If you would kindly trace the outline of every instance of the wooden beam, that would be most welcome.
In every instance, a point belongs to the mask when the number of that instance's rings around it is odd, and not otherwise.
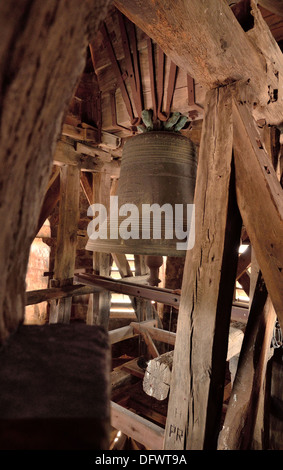
[[[232,167],[232,105],[230,91],[224,87],[207,93],[205,115],[199,153],[199,158],[195,196],[195,227],[196,235],[194,248],[187,252],[185,264],[178,320],[171,389],[169,400],[165,440],[165,449],[216,449],[217,432],[221,418],[226,360],[227,355],[230,318],[236,274],[241,228],[242,224],[235,201]]]
[[[283,325],[283,197],[283,192],[269,157],[262,143],[258,129],[247,105],[233,98],[233,104],[234,154],[237,200],[243,221],[249,235],[256,257],[264,278],[267,288],[281,325]]]
[[[171,345],[175,345],[176,339],[176,334],[175,332],[171,332],[167,330],[164,330],[160,328],[145,326],[145,327],[152,338],[157,341],[164,342]]]
[[[79,214],[80,171],[78,167],[66,165],[60,169],[60,197],[59,220],[55,260],[54,275],[54,280],[58,287],[74,283],[73,282],[75,263]],[[49,323],[54,323],[61,322],[66,323],[70,322],[72,297],[57,299],[51,302]]]
[[[36,234],[38,233],[45,221],[51,214],[51,213],[56,206],[60,198],[60,175],[56,173],[56,177],[54,178],[52,183],[48,188],[44,199],[39,218],[38,224],[36,230]]]
[[[116,280],[106,276],[100,276],[88,274],[76,274],[75,278],[77,282],[102,287],[113,292],[122,293],[131,296],[168,304],[178,308],[179,304],[180,295],[168,289],[159,288],[132,282],[129,280]]]
[[[224,1],[216,2],[212,0],[207,0],[205,4],[196,0],[192,0],[188,3],[184,0],[175,0],[173,9],[170,0],[159,0],[139,2],[138,0],[116,0],[115,5],[150,37],[156,41],[162,49],[173,61],[178,66],[207,88],[212,88],[220,85],[224,85],[242,79],[250,79],[258,73],[261,79],[264,71],[262,63],[256,51],[246,36],[240,25],[236,20],[228,4]],[[260,81],[258,76],[256,82]]]
[[[109,338],[110,344],[114,344],[118,342],[122,341],[126,339],[132,338],[135,336],[134,333],[134,328],[130,325],[123,327],[113,330],[109,331]]]
[[[158,357],[159,355],[158,351],[151,337],[146,328],[143,327],[143,322],[140,323],[132,322],[131,325],[134,329],[134,331],[136,331],[140,333],[143,337],[148,349],[149,354],[154,358]]]
[[[203,2],[196,0],[176,0],[173,8],[170,0],[147,0],[143,2],[136,0],[116,0],[114,5],[159,45],[166,54],[176,65],[186,72],[205,88],[209,89],[235,82],[249,82],[254,93],[256,106],[255,113],[267,119],[269,123],[278,124],[282,123],[282,97],[283,93],[281,73],[283,65],[282,54],[268,27],[264,21],[255,1],[251,0],[251,17],[253,26],[249,31],[245,32],[226,1],[222,0],[217,2],[210,0]],[[269,92],[276,89],[278,93],[278,99],[270,99]]]
[[[243,289],[247,296],[251,295],[250,294],[250,278],[247,272],[244,272],[237,280]]]
[[[162,401],[166,399],[168,395],[170,388],[171,377],[171,373],[173,362],[174,351],[170,351],[149,361],[144,375],[143,384],[143,389],[146,394],[153,397],[158,400]]]
[[[2,268],[0,284],[0,340],[1,344],[24,320],[24,305],[25,279],[31,244],[33,240],[51,169],[53,148],[59,136],[63,117],[85,66],[85,53],[91,36],[95,37],[101,22],[105,17],[110,0],[101,0],[80,4],[75,1],[67,4],[59,0],[44,2],[40,0],[22,0],[17,6],[12,2],[0,2],[1,58],[0,70],[1,82],[1,137],[0,160],[3,171],[0,187],[1,210],[0,263]]]
[[[162,428],[125,408],[111,401],[111,425],[118,430],[120,430],[129,437],[131,437],[149,449],[154,450],[163,450],[164,429]]]
[[[245,251],[239,255],[238,262],[236,279],[238,280],[246,271],[250,265],[251,261],[251,245],[249,245]]]
[[[111,175],[111,177],[119,177],[120,173],[120,164],[118,160],[114,160],[110,162],[104,161],[104,157],[95,157],[81,153],[77,152],[73,146],[64,142],[60,141],[57,144],[53,157],[53,163],[60,166],[65,164],[75,166],[84,171],[89,171],[95,173],[105,171]]]
[[[83,190],[89,204],[89,205],[93,204],[93,196],[92,179],[92,175],[91,173],[82,171],[80,175],[80,180],[81,186]]]
[[[257,282],[241,351],[239,361],[230,399],[223,427],[219,436],[218,447],[219,450],[250,450],[251,446],[259,402],[260,392],[263,385],[272,336],[276,315],[268,295],[261,273],[260,272]]]
[[[79,295],[79,296],[83,295],[87,295],[96,291],[96,292],[100,290],[100,288],[88,286],[81,284],[72,285],[59,287],[58,287],[28,291],[26,293],[26,300],[25,305],[32,305],[46,301]]]
[[[173,363],[174,350],[163,354],[149,361],[145,374],[143,382],[143,390],[149,395],[159,400],[163,400],[166,398],[170,388],[171,380],[171,374]],[[240,353],[244,336],[243,329],[233,325],[229,328],[229,341],[226,361],[228,361],[234,356]],[[175,344],[176,334],[164,331],[164,335],[159,334],[156,336],[165,340],[166,337],[170,340],[170,344]],[[151,336],[155,337],[154,332],[158,328],[151,327],[145,324],[144,327]]]

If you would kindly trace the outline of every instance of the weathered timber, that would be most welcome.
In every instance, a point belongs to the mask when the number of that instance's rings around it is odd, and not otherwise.
[[[129,277],[133,277],[133,275],[128,261],[125,254],[114,254],[113,252],[112,256],[115,263],[118,268],[120,274],[122,278]]]
[[[100,288],[88,286],[81,284],[76,284],[74,285],[70,285],[66,286],[42,289],[31,291],[26,291],[26,300],[25,305],[31,305],[39,303],[46,301],[79,295],[87,295],[94,292],[94,291],[99,292]]]
[[[145,326],[148,332],[153,339],[157,341],[166,343],[171,345],[175,345],[176,338],[176,334],[177,333],[166,330],[159,328]]]
[[[36,230],[36,234],[38,233],[45,221],[51,214],[52,211],[56,206],[59,200],[60,196],[60,178],[59,174],[56,173],[56,177],[54,178],[53,182],[48,188],[44,199],[39,218],[38,224]]]
[[[75,280],[80,283],[85,283],[86,285],[90,285],[99,286],[114,292],[121,293],[135,297],[142,298],[159,302],[174,306],[178,309],[179,303],[180,295],[169,290],[161,288],[158,288],[141,284],[123,280],[115,280],[109,277],[86,274],[75,274]]]
[[[53,147],[60,134],[63,116],[85,65],[85,55],[89,41],[93,40],[101,20],[106,14],[109,1],[100,1],[86,0],[82,5],[72,0],[66,5],[66,1],[58,0],[44,3],[40,0],[23,0],[19,2],[0,2],[0,27],[1,33],[0,56],[0,74],[1,90],[0,95],[1,143],[0,158],[1,166],[9,177],[1,180],[0,191],[1,208],[0,213],[1,229],[0,247],[2,272],[0,284],[0,342],[4,341],[24,318],[25,290],[25,278],[31,243],[34,237],[52,165]]]
[[[178,320],[171,389],[165,437],[165,449],[216,449],[217,432],[221,417],[229,328],[233,294],[236,274],[241,228],[242,223],[236,206],[232,164],[232,104],[229,89],[221,88],[208,92],[200,147],[195,199],[195,218],[196,235],[194,248],[187,252],[185,264]]]
[[[246,228],[272,302],[281,324],[283,324],[283,197],[283,192],[271,161],[261,141],[260,134],[247,105],[237,101],[234,97],[233,104],[234,154],[237,201],[244,224]]]
[[[131,437],[151,450],[163,450],[164,429],[153,423],[141,417],[112,401],[111,402],[111,425],[118,430],[120,430],[128,436]]]
[[[96,147],[86,145],[76,141],[75,145],[75,149],[77,153],[90,156],[96,158],[96,157],[100,157],[100,161],[103,161],[104,163],[108,163],[112,161],[112,157],[111,154],[103,150]]]
[[[144,375],[143,384],[143,389],[146,394],[155,398],[156,399],[161,401],[167,398],[169,392],[171,379],[171,372],[172,368],[174,351],[169,351],[156,358],[149,361],[147,368]]]
[[[258,0],[258,3],[263,7],[271,12],[276,14],[280,16],[283,16],[283,1],[281,0]]]
[[[55,282],[60,286],[72,283],[72,279],[74,274],[77,240],[77,235],[79,216],[80,171],[77,167],[67,165],[60,168],[60,196],[59,219],[55,260],[54,275]],[[50,315],[49,319],[50,323],[66,323],[70,322],[72,297],[65,297],[67,298],[58,299],[51,301]]]
[[[257,4],[257,0],[250,0],[251,12],[253,19],[253,27],[246,33],[249,39],[264,59],[266,64],[266,69],[265,76],[262,77],[262,83],[264,83],[266,103],[262,103],[260,89],[255,91],[253,106],[253,113],[256,120],[262,118],[266,120],[268,124],[280,125],[282,122],[282,109],[283,87],[283,54],[270,29],[263,17],[261,12]]]
[[[246,33],[236,19],[227,2],[221,1],[216,3],[212,0],[204,2],[179,0],[172,5],[170,0],[156,0],[152,2],[146,1],[142,3],[137,0],[116,0],[115,5],[132,21],[150,36],[173,61],[177,65],[184,70],[207,89],[239,81],[249,81],[253,90],[259,109],[270,123],[279,124],[282,120],[282,104],[281,100],[283,92],[282,86],[277,87],[279,96],[277,101],[271,102],[269,95],[269,84],[272,89],[276,89],[275,84],[278,80],[271,65],[270,57],[280,61],[273,66],[281,69],[283,63],[282,54],[272,35],[265,34],[268,29],[255,2],[252,0],[252,14],[255,18],[255,27]]]
[[[136,0],[116,0],[115,5],[127,16],[153,39],[157,42],[164,52],[181,68],[187,72],[207,88],[211,88],[241,79],[247,79],[255,76],[255,70],[259,73],[263,72],[263,68],[256,51],[245,36],[244,32],[239,25],[227,3],[221,1],[216,4],[210,0],[203,3],[196,0],[191,0],[189,4],[182,0],[177,0],[173,7],[170,1],[156,0],[152,3],[146,2],[141,3]],[[241,51],[247,47],[245,56]],[[207,55],[207,50],[211,50],[211,54]]]
[[[248,273],[246,272],[244,272],[237,280],[245,292],[248,297],[250,294],[250,278]]]
[[[167,396],[170,388],[171,380],[171,374],[173,362],[174,351],[170,351],[149,361],[145,374],[143,382],[143,390],[149,395],[159,400],[164,400]],[[241,348],[244,335],[243,330],[243,323],[241,326],[233,324],[229,330],[229,340],[226,361],[228,361],[234,356],[240,353]],[[144,327],[152,337],[169,343],[174,345],[176,340],[176,333],[170,333],[169,331],[165,331],[149,326],[145,324]],[[156,334],[155,330],[160,331]]]
[[[110,344],[113,344],[124,340],[130,338],[134,337],[134,330],[132,326],[130,325],[123,327],[113,330],[109,331],[109,336]]]
[[[95,173],[105,171],[112,176],[118,177],[120,173],[120,165],[118,161],[114,160],[110,162],[104,161],[104,157],[92,157],[92,156],[79,153],[75,150],[73,146],[67,143],[59,141],[57,144],[53,158],[53,163],[57,165],[62,165],[67,164],[73,166],[75,166],[84,171],[90,171]]]
[[[271,341],[276,315],[266,289],[261,273],[260,273],[257,281],[250,312],[246,328],[236,374],[228,407],[223,427],[219,436],[218,449],[223,450],[247,450],[251,449],[254,428],[256,421],[260,393],[264,380]]]

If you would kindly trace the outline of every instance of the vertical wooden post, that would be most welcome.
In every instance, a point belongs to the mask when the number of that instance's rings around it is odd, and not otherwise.
[[[87,323],[93,325],[98,325],[103,326],[107,331],[110,313],[111,295],[110,291],[104,291],[97,294],[92,294],[90,297],[90,301],[87,318]],[[110,192],[110,187],[111,179],[109,173],[104,172],[93,174],[93,191],[94,203],[99,203],[104,205],[107,210],[107,214],[109,214]],[[111,253],[105,253],[93,252],[93,268],[95,273],[104,276],[109,276],[111,267]]]
[[[171,386],[165,435],[165,449],[215,449],[217,444],[217,434],[221,418],[230,318],[237,266],[241,227],[241,220],[236,203],[232,166],[232,106],[230,92],[225,87],[209,91],[206,98],[205,116],[200,147],[195,199],[195,245],[187,254],[185,263],[177,330]]]
[[[247,450],[251,448],[252,439],[257,416],[260,392],[262,388],[265,375],[267,362],[276,315],[269,297],[266,288],[261,272],[259,272],[244,338],[241,351],[236,375],[223,427],[219,437],[218,449],[223,450]]]
[[[73,279],[75,264],[79,210],[80,175],[80,171],[78,167],[69,165],[63,165],[60,170],[60,197],[59,220],[55,261],[54,276],[54,284],[58,287],[73,284]],[[69,323],[71,315],[72,298],[56,299],[51,302],[50,316],[49,323]]]

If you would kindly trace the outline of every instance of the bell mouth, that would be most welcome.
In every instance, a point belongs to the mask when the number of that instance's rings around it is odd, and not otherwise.
[[[86,245],[85,249],[91,251],[96,252],[124,254],[149,255],[167,256],[178,257],[186,257],[186,250],[176,250],[176,241],[172,240],[170,244],[162,244],[162,241],[158,240],[139,240],[139,244],[136,240],[126,240],[120,239],[115,241],[111,240],[104,240],[100,239],[94,240],[89,239]]]

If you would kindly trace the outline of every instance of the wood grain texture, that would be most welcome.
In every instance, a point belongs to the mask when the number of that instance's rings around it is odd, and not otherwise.
[[[217,430],[219,427],[223,396],[225,366],[228,344],[229,326],[233,292],[236,274],[241,222],[236,204],[231,174],[232,156],[232,104],[229,90],[222,88],[208,92],[199,155],[199,159],[195,197],[196,225],[196,235],[194,249],[187,251],[178,320],[176,341],[165,440],[165,449],[203,449],[216,447]]]
[[[219,436],[218,445],[218,450],[250,450],[258,411],[260,392],[262,388],[265,376],[267,363],[269,356],[271,340],[276,317],[274,309],[268,295],[261,273],[260,272],[256,285],[243,342],[236,374],[228,407],[223,427]]]
[[[5,171],[1,177],[0,192],[0,219],[2,227],[0,241],[0,263],[2,267],[2,274],[0,282],[0,339],[1,343],[24,318],[25,278],[30,246],[36,229],[52,165],[52,157],[55,143],[60,133],[63,116],[66,107],[71,99],[79,77],[83,70],[87,45],[94,37],[100,21],[106,14],[108,1],[87,0],[82,4],[72,0],[66,5],[65,1],[42,2],[41,0],[24,0],[20,2],[14,0],[0,3],[0,17],[1,40],[0,49],[0,103],[1,139],[0,162]]]
[[[247,105],[234,99],[233,104],[234,140],[234,153],[237,201],[243,221],[248,233],[255,252],[256,258],[263,275],[267,288],[281,325],[283,324],[283,197],[283,191],[279,182],[271,161],[265,149],[255,122]]]

